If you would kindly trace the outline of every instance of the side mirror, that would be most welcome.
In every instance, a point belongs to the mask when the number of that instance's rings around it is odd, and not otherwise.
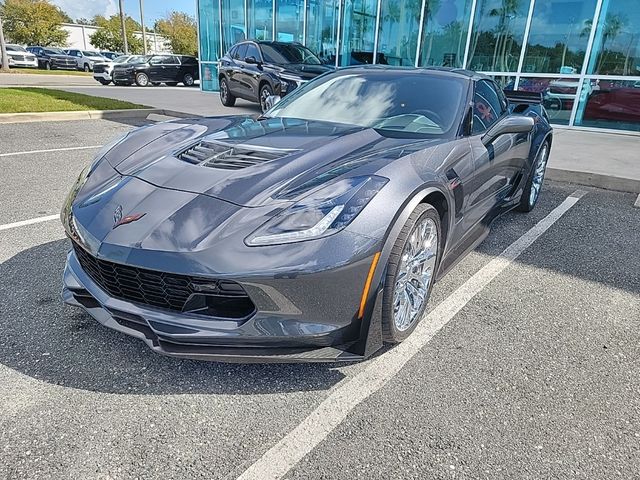
[[[534,123],[534,119],[528,116],[514,115],[509,115],[496,123],[486,132],[482,138],[482,141],[485,146],[491,144],[500,136],[505,134],[524,133],[528,133],[533,129]]]
[[[280,102],[281,98],[279,95],[271,95],[267,97],[265,101],[265,105],[268,111],[270,109],[279,102]]]
[[[255,56],[249,56],[244,58],[245,63],[250,64],[258,65],[259,63]]]

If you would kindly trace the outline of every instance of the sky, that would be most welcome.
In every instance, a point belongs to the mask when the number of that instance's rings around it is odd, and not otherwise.
[[[118,13],[118,0],[49,0],[54,4],[60,7],[73,19],[82,18],[91,18],[96,15],[110,16]],[[184,12],[195,17],[196,0],[171,0],[169,3],[165,0],[143,0],[145,19],[146,26],[151,27],[156,20],[162,18],[169,12],[173,10]],[[139,22],[140,20],[139,0],[124,0],[125,12]]]

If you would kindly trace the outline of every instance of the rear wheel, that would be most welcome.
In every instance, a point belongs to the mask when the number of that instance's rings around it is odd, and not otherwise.
[[[383,296],[382,319],[382,330],[384,342],[399,343],[408,337],[415,328],[426,310],[441,252],[440,244],[441,234],[441,226],[439,214],[435,208],[428,204],[420,204],[411,214],[401,231],[392,249],[388,263]]]
[[[182,83],[186,86],[189,87],[194,85],[195,81],[193,75],[189,73],[186,73],[183,78],[183,79]]]
[[[149,78],[147,74],[143,72],[140,72],[135,75],[135,81],[136,85],[143,87],[145,87],[149,85]]]
[[[543,182],[549,155],[549,142],[545,140],[545,143],[541,146],[534,163],[533,168],[530,174],[517,209],[522,212],[530,212],[535,206],[538,200]]]
[[[221,103],[225,106],[229,107],[233,107],[236,101],[236,97],[230,92],[229,86],[227,80],[223,77],[220,81],[220,97]]]

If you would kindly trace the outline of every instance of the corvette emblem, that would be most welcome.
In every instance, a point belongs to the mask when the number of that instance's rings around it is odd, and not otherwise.
[[[114,229],[119,226],[134,222],[146,215],[146,213],[141,213],[131,214],[123,217],[122,206],[118,206],[114,212],[113,218],[114,220],[114,224],[112,228]]]

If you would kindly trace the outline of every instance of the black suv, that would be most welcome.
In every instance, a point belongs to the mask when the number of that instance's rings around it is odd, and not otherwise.
[[[39,67],[47,70],[56,69],[66,69],[75,70],[77,67],[77,63],[75,57],[69,56],[60,49],[53,47],[29,46],[25,49],[37,57]]]
[[[182,83],[186,86],[193,86],[195,81],[199,78],[199,69],[198,60],[194,57],[181,55],[162,54],[158,55],[147,55],[138,57],[127,63],[114,65],[112,76],[115,85],[130,85],[134,83],[139,86],[156,85],[163,83],[172,86]]]
[[[226,106],[234,106],[236,98],[240,98],[259,103],[263,112],[267,109],[267,98],[272,95],[284,96],[302,84],[334,68],[323,64],[319,58],[307,48],[297,43],[258,41],[244,41],[235,45],[220,60],[219,72],[220,92],[221,102]]]

